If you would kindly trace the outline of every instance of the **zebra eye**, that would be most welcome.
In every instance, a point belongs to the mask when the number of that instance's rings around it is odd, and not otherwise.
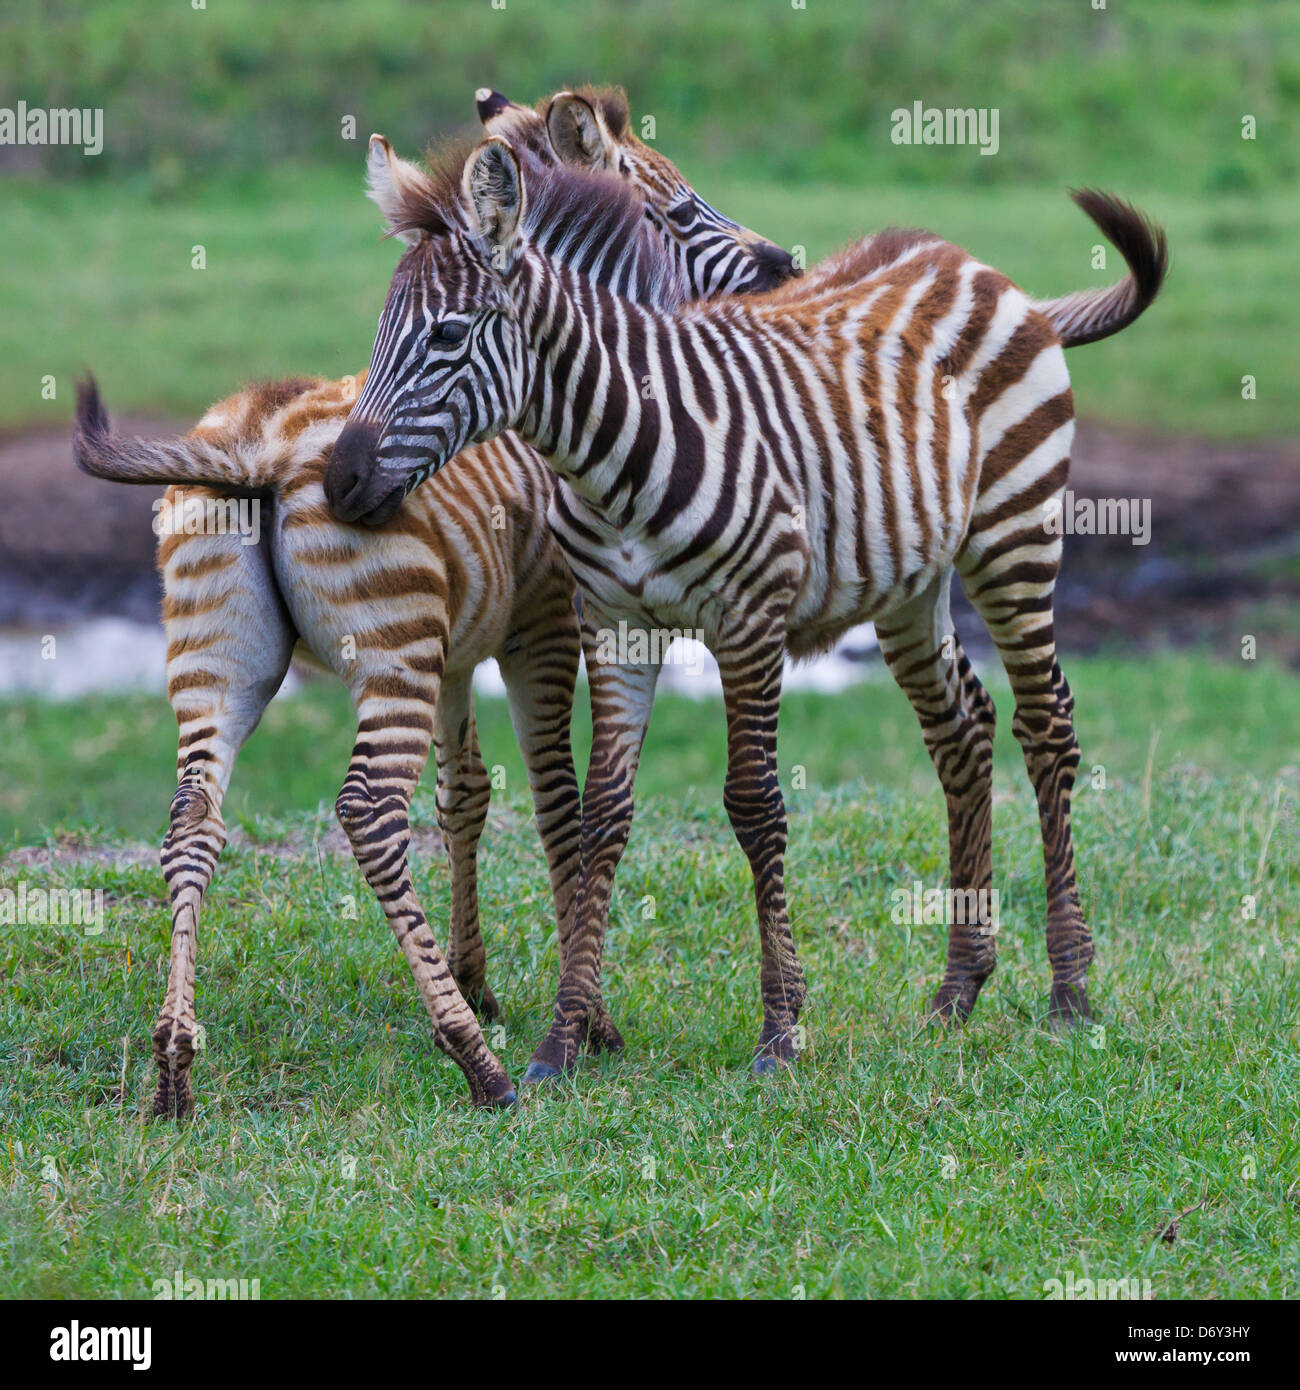
[[[470,328],[467,324],[451,320],[443,320],[434,323],[429,331],[428,338],[429,343],[435,345],[451,345],[461,342],[467,335]]]
[[[683,229],[690,227],[696,217],[694,202],[689,198],[667,209],[664,214],[668,221],[677,227]]]

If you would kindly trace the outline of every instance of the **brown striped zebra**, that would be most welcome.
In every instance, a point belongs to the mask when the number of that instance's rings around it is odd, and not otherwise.
[[[1039,803],[1046,876],[1051,1019],[1060,1024],[1087,1016],[1086,975],[1094,951],[1077,892],[1069,802],[1078,758],[1070,692],[1056,659],[1051,607],[1062,543],[1044,524],[1043,508],[1065,489],[1075,411],[1063,349],[1121,330],[1150,304],[1166,272],[1165,238],[1129,206],[1096,192],[1075,199],[1126,257],[1130,275],[1116,287],[1038,302],[960,249],[922,231],[891,231],[865,239],[769,294],[672,308],[636,305],[577,273],[554,254],[566,236],[651,243],[636,205],[610,180],[551,167],[493,137],[469,158],[459,182],[444,168],[432,189],[394,188],[389,207],[394,228],[424,227],[429,238],[397,267],[367,380],[326,472],[326,493],[336,516],[355,519],[397,497],[455,456],[467,439],[515,428],[559,474],[550,520],[582,590],[588,646],[601,629],[701,629],[720,666],[729,738],[724,805],[752,868],[760,931],[763,1020],[754,1065],[761,1073],[794,1056],[796,1019],[807,992],[790,933],[784,881],[785,822],[775,740],[784,656],[824,650],[853,623],[875,621],[884,658],[914,706],[948,803],[951,889],[983,905],[990,882],[992,705],[950,629],[949,591],[954,568],[997,645],[1015,695],[1014,729]],[[584,794],[579,892],[552,1025],[524,1079],[539,1080],[573,1064],[598,987],[613,877],[630,829],[633,781],[660,667],[628,661],[591,667],[594,743]],[[930,1008],[941,1018],[968,1016],[996,960],[987,906],[950,927],[946,971]],[[412,334],[411,323],[440,325],[432,337]]]
[[[238,534],[168,534],[160,538],[169,695],[179,723],[178,782],[161,859],[172,902],[171,962],[166,997],[152,1038],[159,1071],[154,1114],[181,1114],[191,1107],[196,940],[201,902],[226,839],[221,807],[237,755],[284,677],[297,641],[348,685],[357,708],[358,734],[336,810],[413,972],[439,1044],[465,1071],[476,1103],[509,1103],[515,1096],[506,1073],[488,1049],[470,1006],[495,1015],[478,915],[475,854],[487,813],[490,785],[477,743],[471,688],[473,668],[492,655],[500,662],[549,868],[562,957],[577,878],[579,793],[568,739],[580,640],[572,579],[545,522],[553,477],[539,456],[511,434],[473,448],[473,466],[429,481],[384,528],[337,523],[325,509],[321,477],[364,374],[340,381],[298,378],[246,389],[211,408],[184,439],[159,442],[114,438],[92,382],[80,395],[75,446],[78,464],[91,474],[124,482],[169,484],[168,509],[256,495],[271,519],[258,545],[245,545]],[[692,199],[702,210],[689,227],[694,248],[713,248],[697,265],[698,284],[659,276],[674,294],[768,286],[793,272],[789,256],[709,210],[667,161],[656,155],[621,171],[669,226]],[[448,954],[444,961],[414,890],[409,869],[409,803],[433,742],[437,750],[437,814],[449,853],[452,893]],[[562,93],[534,113],[492,94],[491,115],[508,111],[516,133],[532,131],[539,156],[549,152],[548,125],[593,131],[618,155],[620,93]],[[653,290],[618,247],[591,246],[583,254],[583,268],[635,294]],[[595,1017],[588,1038],[591,1046],[621,1047],[618,1032]],[[571,157],[563,138],[548,157]],[[374,152],[387,171],[386,145]]]

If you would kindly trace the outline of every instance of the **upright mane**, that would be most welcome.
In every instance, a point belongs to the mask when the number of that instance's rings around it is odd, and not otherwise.
[[[640,303],[672,311],[690,296],[677,266],[646,217],[644,197],[633,184],[608,173],[588,171],[569,165],[547,165],[525,152],[519,155],[527,198],[523,224],[525,238],[543,254]]]
[[[605,172],[552,163],[524,145],[512,145],[524,188],[523,240],[550,259],[637,303],[673,312],[692,296],[679,266],[648,219],[644,194],[632,183]],[[384,211],[392,235],[417,234],[432,239],[459,237],[477,240],[477,226],[461,188],[464,168],[477,147],[459,141],[425,153],[425,168],[389,157],[379,184],[371,171],[371,194]],[[487,246],[480,241],[480,252],[487,255]]]
[[[522,144],[513,147],[523,178],[526,204],[522,224],[523,238],[543,255],[636,302],[671,312],[690,298],[679,268],[646,217],[644,197],[634,184],[608,173],[549,163]],[[408,165],[399,189],[399,206],[389,217],[393,232],[420,232],[432,238],[474,234],[473,219],[462,194],[461,181],[465,165],[475,146],[459,142],[426,152],[426,169]]]

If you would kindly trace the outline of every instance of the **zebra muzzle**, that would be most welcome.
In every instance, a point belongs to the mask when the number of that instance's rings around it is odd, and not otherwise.
[[[384,475],[377,467],[377,450],[380,436],[378,428],[365,421],[354,421],[347,424],[337,438],[323,478],[324,493],[332,515],[338,520],[375,526],[383,524],[396,514],[405,494],[404,484]]]

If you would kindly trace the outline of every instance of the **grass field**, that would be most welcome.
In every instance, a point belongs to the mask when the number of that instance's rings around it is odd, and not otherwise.
[[[1050,1278],[1140,1278],[1154,1297],[1292,1295],[1300,1247],[1296,923],[1300,916],[1296,823],[1300,683],[1276,669],[1219,668],[1187,658],[1071,663],[1086,768],[1106,766],[1103,791],[1086,775],[1074,816],[1086,902],[1099,947],[1092,994],[1102,1027],[1060,1039],[1038,1025],[1047,982],[1039,837],[1001,686],[994,879],[1001,893],[1000,966],[965,1032],[925,1028],[921,1010],[942,966],[942,928],[891,921],[892,890],[945,881],[943,810],[901,695],[879,683],[841,697],[792,696],[783,714],[783,776],[805,764],[808,790],[791,786],[790,902],[809,983],[808,1052],[791,1076],[759,1084],[745,1070],[758,1022],[757,951],[747,871],[719,804],[720,712],[665,700],[646,751],[638,820],[620,876],[608,952],[608,999],[630,1047],[502,1116],[470,1111],[459,1072],[437,1054],[403,963],[351,860],[311,851],[328,814],[288,809],[318,778],[330,797],[348,742],[346,713],[323,687],[275,706],[236,774],[264,803],[239,815],[248,841],[223,859],[200,930],[198,1012],[208,1040],[195,1072],[200,1111],[185,1127],[148,1123],[148,1030],[161,995],[168,913],[157,867],[94,861],[20,870],[25,881],[105,889],[108,929],[0,927],[0,1295],[143,1295],[178,1268],[203,1278],[259,1278],[262,1297],[329,1295],[1041,1295]],[[8,832],[97,827],[94,844],[131,839],[166,814],[171,738],[159,701],[4,709]],[[494,800],[480,881],[492,983],[507,1012],[493,1045],[517,1079],[547,1020],[556,959],[539,850],[519,792]],[[520,788],[499,706],[481,701],[485,755]],[[434,921],[445,920],[446,869],[426,852],[416,874]],[[37,778],[29,807],[13,803],[12,788]],[[433,823],[431,791],[421,791],[415,819]],[[357,923],[340,913],[345,894],[363,903]],[[122,767],[116,802],[103,765]]]

